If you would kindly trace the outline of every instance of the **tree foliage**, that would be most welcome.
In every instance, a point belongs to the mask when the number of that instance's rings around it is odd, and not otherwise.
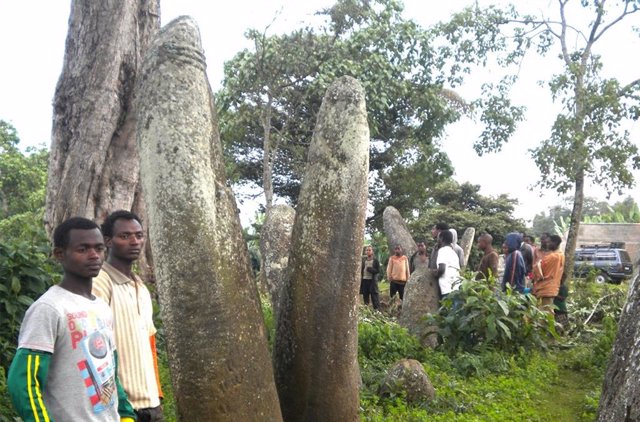
[[[25,154],[18,148],[19,138],[15,129],[12,125],[0,119],[0,220],[19,214],[36,210],[44,206],[44,200],[47,174],[48,152],[45,148],[27,148]]]
[[[414,218],[409,218],[409,226],[414,236],[430,239],[431,228],[438,222],[444,222],[462,234],[467,227],[474,227],[477,233],[487,232],[493,236],[496,245],[501,244],[506,234],[514,231],[525,232],[525,225],[523,221],[514,217],[513,212],[518,201],[504,194],[494,197],[480,194],[480,186],[469,183],[459,184],[451,179],[433,188],[431,198],[422,206],[423,211]]]
[[[217,97],[220,108],[221,133],[234,182],[253,184],[264,188],[268,207],[273,194],[295,203],[317,112],[328,84],[339,76],[348,75],[358,78],[365,88],[372,141],[370,163],[371,176],[370,195],[374,209],[370,222],[377,221],[386,205],[393,205],[407,216],[429,199],[429,189],[452,175],[452,169],[447,156],[441,149],[439,140],[446,126],[471,110],[470,105],[453,91],[477,63],[497,48],[488,38],[477,44],[469,44],[462,49],[447,47],[442,33],[429,30],[404,17],[401,2],[394,0],[338,0],[335,5],[318,13],[324,23],[317,27],[305,27],[283,35],[267,35],[266,31],[251,30],[246,33],[254,48],[242,51],[226,64],[223,87]],[[485,102],[495,101],[493,113],[482,120],[493,124],[493,130],[507,136],[513,131],[512,119],[503,115],[515,112],[506,96],[485,95]]]
[[[477,37],[495,37],[502,50],[497,56],[500,63],[511,64],[523,58],[526,52],[533,49],[540,55],[556,54],[562,66],[561,72],[552,76],[546,83],[553,99],[562,108],[551,128],[550,135],[530,152],[542,175],[538,186],[552,189],[562,194],[572,191],[574,197],[567,243],[566,272],[572,268],[579,225],[582,219],[585,181],[590,180],[612,192],[631,187],[634,183],[632,169],[640,169],[640,156],[637,144],[630,139],[628,122],[637,120],[640,115],[640,79],[626,82],[604,75],[602,58],[596,49],[605,35],[640,10],[640,2],[636,0],[605,1],[601,0],[574,2],[558,0],[554,9],[539,16],[520,15],[513,7],[500,14],[492,9],[484,10],[476,6],[459,14],[460,19],[475,16],[464,23],[467,30]],[[499,137],[489,142],[483,137],[476,144],[476,149],[481,153],[499,150],[507,138]],[[464,46],[460,40],[451,40],[456,46]],[[518,72],[514,68],[514,75],[505,80],[515,80]],[[581,22],[579,17],[587,15],[587,22]],[[621,54],[629,54],[624,49],[620,49]]]

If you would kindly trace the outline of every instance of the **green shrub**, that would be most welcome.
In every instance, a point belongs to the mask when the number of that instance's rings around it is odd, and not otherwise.
[[[14,410],[8,395],[6,377],[4,368],[0,366],[0,422],[11,422],[19,420]]]
[[[50,248],[48,244],[39,245],[28,242],[0,242],[0,319],[2,323],[0,327],[0,366],[6,369],[14,355],[16,346],[19,329],[24,314],[29,306],[54,283],[58,281],[60,276],[56,266],[49,259]]]
[[[550,337],[556,335],[553,316],[538,309],[536,298],[531,295],[525,295],[510,291],[504,293],[494,291],[487,282],[464,280],[457,291],[452,292],[443,302],[438,313],[427,316],[425,321],[428,325],[437,327],[437,331],[442,343],[442,348],[452,356],[460,351],[477,352],[488,350],[498,350],[514,353],[522,349],[545,348]]]

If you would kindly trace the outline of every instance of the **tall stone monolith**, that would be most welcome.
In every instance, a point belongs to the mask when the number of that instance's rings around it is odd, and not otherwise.
[[[460,242],[460,245],[464,252],[464,265],[467,266],[474,241],[475,233],[475,228],[470,227],[465,230]]]
[[[282,421],[256,285],[251,275],[247,249],[242,237],[238,213],[233,193],[227,185],[213,99],[205,71],[205,60],[196,23],[188,17],[181,17],[171,22],[159,32],[144,60],[139,85],[137,133],[141,162],[141,173],[149,220],[151,246],[153,251],[169,357],[170,370],[180,421]]]
[[[404,220],[398,210],[391,206],[387,206],[383,213],[383,226],[384,232],[387,238],[390,253],[392,253],[396,245],[401,245],[406,256],[411,257],[417,250],[416,244],[411,234],[408,229]]]
[[[287,205],[275,205],[267,210],[264,223],[261,230],[260,237],[260,250],[262,259],[261,264],[260,280],[266,288],[270,296],[273,311],[276,318],[279,313],[279,306],[281,297],[281,293],[286,280],[291,242],[291,237],[295,216],[295,210],[291,207]]]
[[[369,135],[364,90],[358,81],[350,77],[342,77],[333,83],[327,91],[320,109],[308,157],[307,168],[301,188],[293,231],[291,253],[289,263],[290,273],[278,322],[275,352],[276,379],[285,422],[358,422],[360,376],[357,360],[357,301],[368,187],[367,181],[369,149]]]
[[[399,320],[400,325],[408,329],[409,332],[417,337],[424,346],[429,347],[433,347],[437,346],[437,336],[435,332],[438,328],[427,325],[424,320],[425,316],[428,314],[437,312],[439,308],[439,290],[438,279],[431,270],[425,267],[419,267],[410,277],[406,287],[401,314]]]

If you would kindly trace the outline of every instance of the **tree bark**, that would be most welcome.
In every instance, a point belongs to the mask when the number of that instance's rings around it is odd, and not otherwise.
[[[63,69],[57,85],[54,100],[52,138],[46,199],[45,225],[49,233],[63,220],[78,215],[100,221],[110,212],[119,209],[132,209],[139,182],[139,161],[135,140],[134,86],[143,55],[160,24],[160,0],[107,0],[103,1],[73,0],[71,6]]]
[[[273,203],[273,156],[272,149],[273,149],[271,137],[271,117],[272,109],[271,98],[269,97],[264,113],[263,120],[264,141],[263,142],[263,186],[265,198],[265,206],[267,211],[272,207]]]
[[[572,279],[575,257],[575,252],[579,229],[583,213],[584,195],[584,173],[581,171],[575,181],[574,201],[570,221],[570,225],[565,246],[565,255],[564,276],[566,280]]]
[[[640,374],[640,322],[640,276],[636,278],[630,289],[630,293],[619,322],[618,331],[605,377],[599,407],[598,422],[635,422],[640,421]]]

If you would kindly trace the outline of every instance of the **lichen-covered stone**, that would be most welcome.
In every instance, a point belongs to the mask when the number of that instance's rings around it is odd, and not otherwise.
[[[411,275],[406,288],[402,311],[399,320],[400,325],[408,329],[410,333],[416,336],[425,347],[433,347],[437,346],[437,342],[436,327],[429,326],[425,323],[424,319],[427,314],[436,313],[439,308],[439,289],[438,280],[431,270],[423,267],[420,267]]]
[[[291,242],[291,237],[295,216],[295,210],[291,207],[287,205],[276,205],[267,210],[264,223],[261,230],[260,243],[260,250],[262,259],[261,264],[260,281],[266,288],[270,296],[273,311],[276,318],[279,313],[280,296],[286,279]]]
[[[471,227],[466,229],[464,233],[460,242],[460,245],[464,252],[464,265],[467,266],[469,258],[474,241],[475,233],[475,228]]]
[[[611,354],[608,367],[605,376],[599,405],[598,422],[608,422],[627,421],[631,422],[640,421],[640,277],[639,275],[631,285],[628,298],[621,315],[616,338]]]
[[[276,380],[284,417],[287,422],[358,422],[360,376],[357,361],[357,301],[368,187],[369,134],[363,89],[358,81],[350,77],[341,77],[329,87],[320,109],[308,157],[307,170],[303,180],[294,223],[288,278],[278,322],[275,349]]]
[[[389,250],[392,252],[396,245],[402,246],[404,254],[410,257],[417,251],[417,246],[411,234],[407,228],[404,220],[398,210],[391,206],[387,206],[383,213],[383,226],[384,232],[387,238]]]
[[[431,382],[422,365],[419,361],[411,359],[403,359],[392,366],[385,377],[379,389],[379,395],[383,397],[388,397],[391,395],[398,395],[405,394],[406,402],[412,404],[418,404],[430,402],[435,398],[435,390]]]
[[[191,18],[182,17],[173,21],[160,31],[145,58],[139,78],[137,136],[141,160],[141,175],[149,218],[150,240],[154,258],[173,385],[177,401],[178,417],[180,421],[282,421],[256,285],[251,276],[247,250],[242,237],[234,196],[227,185],[213,99],[205,71],[205,64],[198,27]]]

